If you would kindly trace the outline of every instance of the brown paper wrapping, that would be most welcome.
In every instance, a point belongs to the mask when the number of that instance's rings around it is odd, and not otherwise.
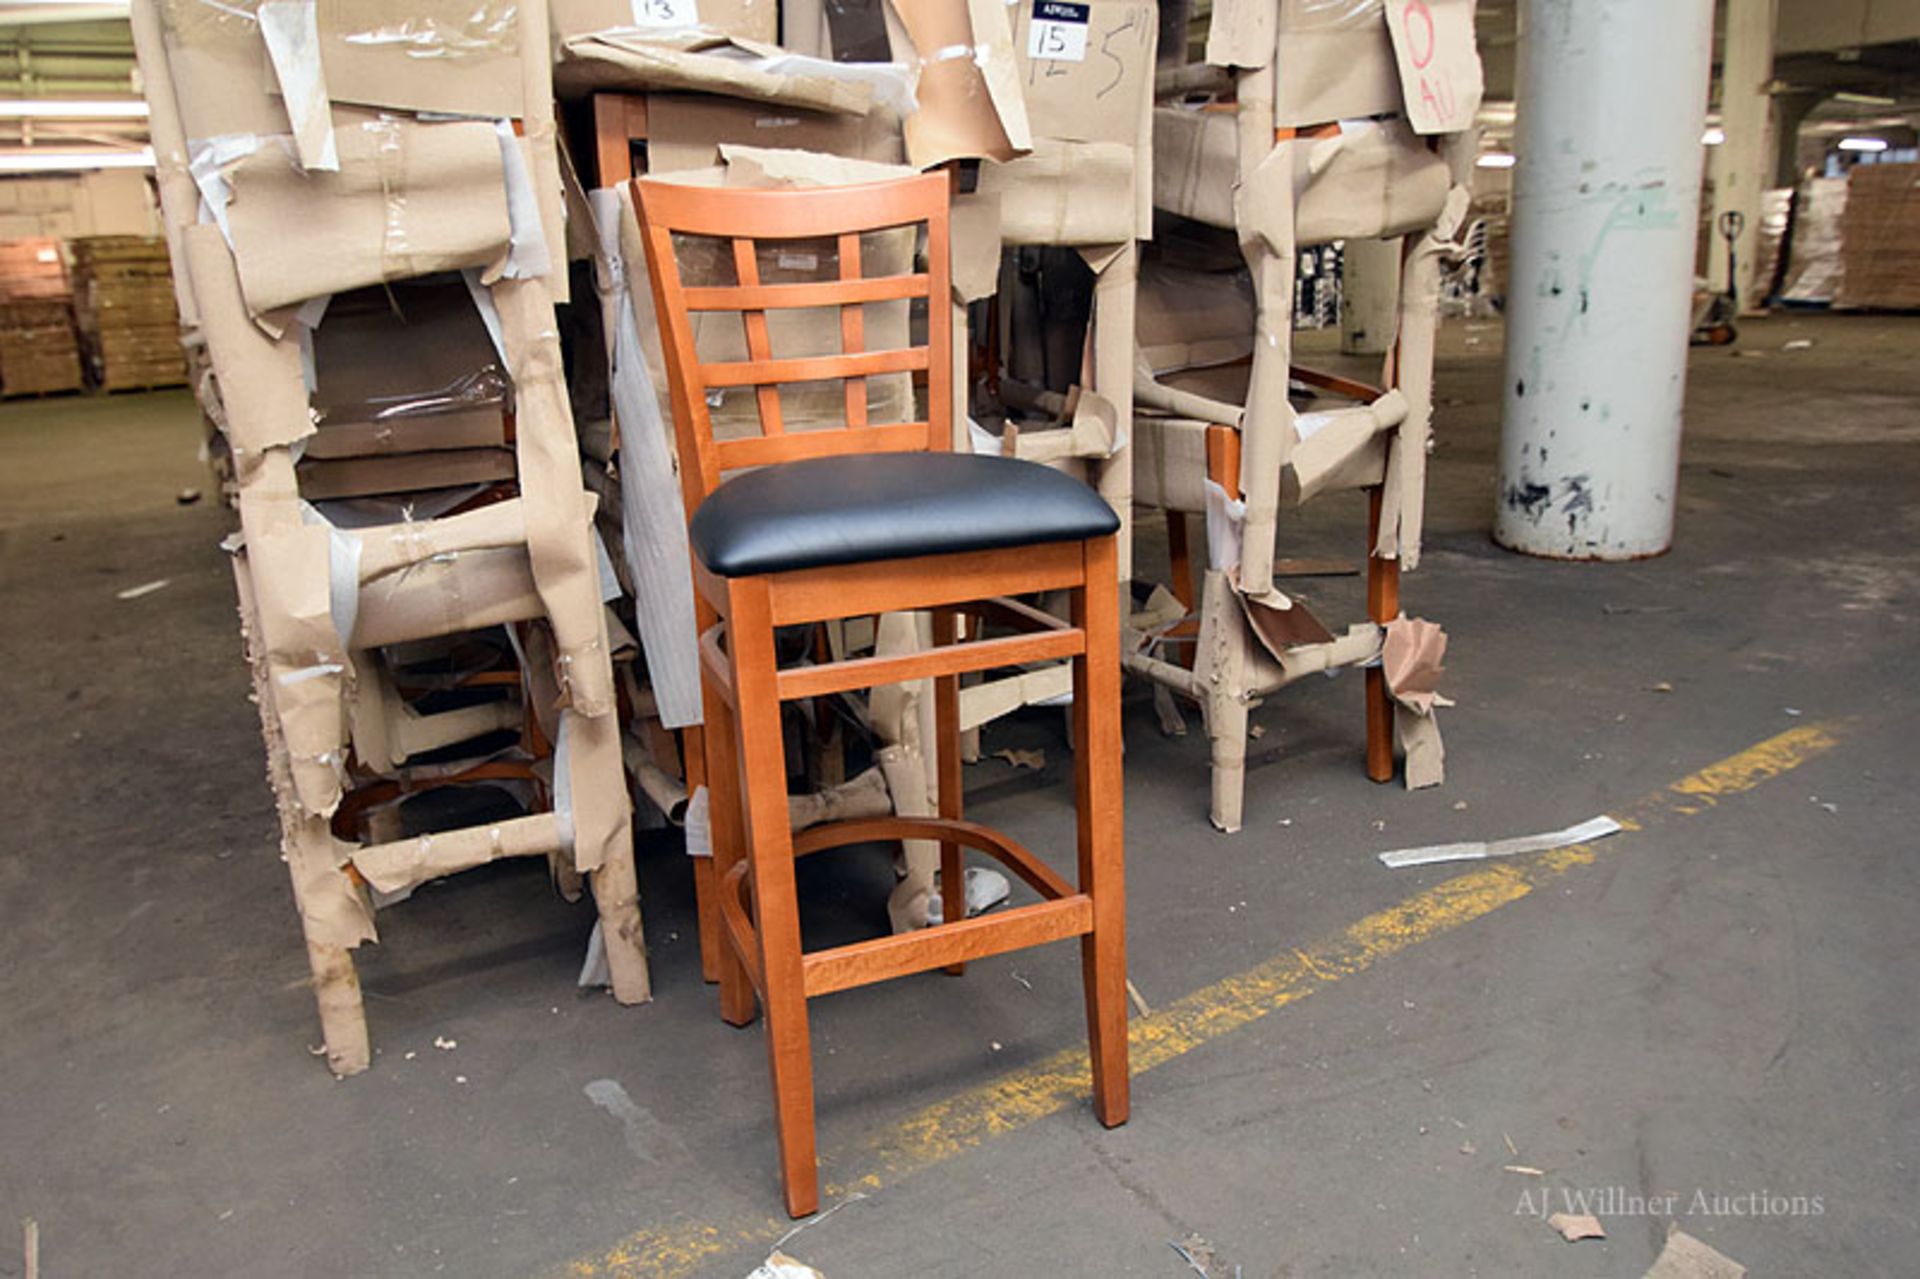
[[[762,63],[737,56],[741,51],[767,58],[784,52],[777,47],[700,29],[639,35],[612,31],[563,39],[554,72],[554,83],[563,96],[578,96],[601,90],[624,92],[673,90],[712,93],[740,99],[863,116],[873,108],[872,89],[864,83],[832,76],[769,71]]]
[[[1032,140],[1005,8],[993,0],[968,0],[964,6],[949,0],[889,0],[889,31],[895,59],[918,67],[918,110],[905,121],[905,142],[910,162],[923,170],[957,159],[984,159],[1003,163],[1031,149]]]
[[[420,123],[337,108],[334,126],[341,167],[338,173],[303,173],[285,150],[269,143],[236,164],[229,175],[234,197],[227,214],[244,293],[251,311],[264,312],[319,296],[389,280],[496,262],[506,254],[510,232],[500,141],[491,122]]]
[[[598,568],[587,519],[580,506],[579,463],[550,296],[541,280],[501,280],[490,290],[500,317],[517,409],[516,445],[533,574],[554,629],[558,649],[556,660],[565,704],[590,717],[606,716],[614,707],[610,658],[599,591]]]
[[[520,72],[522,15],[517,0],[414,0],[402,7],[385,0],[317,0],[320,57],[329,96],[335,101],[401,110],[506,118],[521,118],[527,109]],[[543,44],[528,49],[537,59],[546,57]]]

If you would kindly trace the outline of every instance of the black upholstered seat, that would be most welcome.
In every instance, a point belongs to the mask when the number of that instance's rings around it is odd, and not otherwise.
[[[1034,463],[997,456],[918,452],[857,455],[799,461],[752,470],[725,482],[702,503],[689,524],[691,546],[708,570],[721,577],[738,577],[895,558],[1009,548],[1079,540],[1115,533],[1120,522],[1108,504],[1079,480]]]

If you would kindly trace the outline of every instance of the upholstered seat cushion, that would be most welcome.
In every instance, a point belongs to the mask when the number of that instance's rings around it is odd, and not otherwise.
[[[692,548],[709,571],[726,578],[896,558],[1008,548],[1086,539],[1116,532],[1119,518],[1101,497],[1074,478],[1031,462],[995,456],[921,452],[858,455],[800,461],[751,470],[726,481],[701,504],[689,525]]]

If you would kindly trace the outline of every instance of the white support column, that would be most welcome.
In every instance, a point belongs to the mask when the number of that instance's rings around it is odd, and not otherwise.
[[[1744,310],[1761,301],[1754,288],[1761,194],[1771,176],[1775,154],[1771,133],[1771,81],[1778,0],[1725,0],[1726,22],[1721,75],[1721,118],[1725,141],[1712,149],[1709,170],[1713,183],[1712,226],[1706,276],[1717,291],[1727,287],[1727,248],[1718,228],[1721,213],[1735,210],[1744,217],[1744,227],[1736,242],[1738,296]]]
[[[1384,355],[1392,345],[1398,311],[1398,299],[1401,270],[1402,238],[1345,241],[1343,251],[1340,317],[1342,353],[1353,355]]]
[[[1678,463],[1712,33],[1712,0],[1521,0],[1518,66],[1518,119],[1502,438],[1494,536],[1504,546],[1531,554],[1574,559],[1630,559],[1661,553],[1671,544]]]

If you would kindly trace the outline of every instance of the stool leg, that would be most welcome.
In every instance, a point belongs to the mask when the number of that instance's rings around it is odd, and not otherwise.
[[[745,798],[746,835],[763,985],[762,995],[785,1197],[790,1216],[798,1218],[817,1211],[819,1203],[810,1045],[786,778],[769,596],[765,580],[743,579],[730,583],[729,647],[735,694],[740,786]]]
[[[1109,537],[1086,543],[1084,588],[1074,595],[1074,624],[1086,633],[1086,654],[1073,660],[1075,755],[1079,886],[1093,900],[1094,930],[1081,941],[1096,1116],[1109,1128],[1126,1122],[1130,1108],[1124,910],[1124,810],[1120,708],[1119,604],[1115,538]]]
[[[958,696],[959,684],[957,675],[934,678],[936,758],[938,782],[938,813],[942,818],[958,820],[963,814],[963,783],[960,747]],[[967,898],[963,849],[959,844],[949,841],[940,843],[943,920],[951,924],[967,917]],[[937,646],[954,644],[958,637],[956,612],[938,608],[932,612],[932,642]],[[964,973],[965,964],[948,965],[943,971],[956,976]]]
[[[710,983],[718,982],[721,976],[722,954],[727,945],[718,905],[716,869],[713,858],[693,858],[695,900],[702,979]],[[706,783],[705,734],[702,727],[690,726],[682,730],[684,737],[684,780],[689,795]]]
[[[1376,666],[1365,670],[1366,767],[1369,778],[1376,782],[1390,782],[1394,775],[1393,707],[1382,669]],[[1369,619],[1384,625],[1399,616],[1399,561],[1380,558],[1372,553],[1382,515],[1383,487],[1375,486],[1369,489],[1367,585]]]
[[[707,899],[699,903],[702,917],[701,934],[704,960],[708,934],[707,914],[712,914],[712,964],[720,989],[721,1019],[734,1026],[746,1026],[753,1020],[756,1008],[754,993],[731,936],[720,919],[719,894],[726,890],[720,886],[728,870],[746,855],[741,815],[738,755],[732,708],[702,670],[704,728],[701,734],[704,753],[702,768],[708,790],[710,834],[713,854],[707,872],[709,881]]]

